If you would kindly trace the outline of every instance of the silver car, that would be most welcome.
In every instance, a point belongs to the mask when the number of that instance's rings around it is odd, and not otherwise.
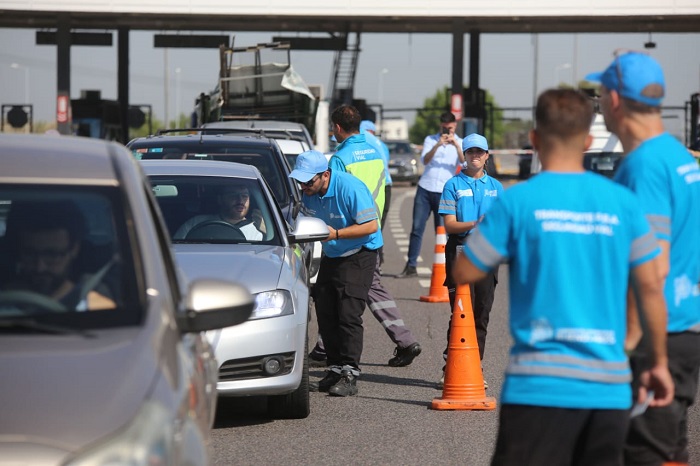
[[[245,322],[253,307],[253,298],[244,287],[212,279],[192,281],[187,291],[182,287],[157,205],[138,164],[123,146],[95,139],[47,136],[0,135],[0,374],[0,463],[34,465],[175,464],[210,465],[210,432],[216,408],[216,362],[210,345],[203,332]]]
[[[141,162],[164,215],[174,246],[178,263],[189,280],[210,277],[223,278],[243,283],[256,298],[256,306],[249,320],[240,326],[207,333],[220,363],[218,389],[219,396],[238,396],[261,395],[268,396],[269,413],[276,418],[306,418],[309,413],[307,334],[310,302],[307,269],[304,265],[299,243],[317,241],[328,237],[328,228],[323,221],[310,217],[299,217],[292,232],[257,167],[232,162],[159,160]]]

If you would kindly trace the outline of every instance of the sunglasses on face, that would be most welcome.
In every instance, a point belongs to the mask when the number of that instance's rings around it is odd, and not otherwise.
[[[312,187],[315,183],[317,179],[322,175],[320,174],[318,174],[313,177],[313,178],[306,182],[303,182],[299,181],[299,184],[304,187]]]

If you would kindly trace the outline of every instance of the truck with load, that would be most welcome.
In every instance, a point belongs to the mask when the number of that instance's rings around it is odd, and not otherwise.
[[[197,99],[193,120],[194,126],[198,127],[208,122],[231,120],[248,120],[253,119],[290,121],[304,124],[311,134],[314,134],[316,114],[319,100],[312,92],[301,77],[291,65],[289,44],[284,42],[273,42],[249,47],[220,47],[220,71],[216,87],[208,93],[201,93]],[[262,61],[262,53],[271,51],[286,52],[286,62]],[[233,62],[235,58],[250,61],[252,55],[252,63],[238,64]]]

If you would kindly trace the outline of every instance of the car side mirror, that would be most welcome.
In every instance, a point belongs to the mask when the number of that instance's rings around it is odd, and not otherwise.
[[[325,222],[315,217],[299,217],[292,232],[287,235],[290,242],[293,243],[304,243],[325,240],[329,235],[329,229]]]
[[[255,304],[255,299],[246,288],[241,285],[225,281],[213,279],[199,279],[191,282],[185,297],[185,312],[177,316],[178,326],[184,333],[193,333],[223,328],[237,325],[246,321],[251,314]]]

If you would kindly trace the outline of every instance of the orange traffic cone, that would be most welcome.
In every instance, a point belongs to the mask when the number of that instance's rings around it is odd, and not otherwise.
[[[445,228],[442,226],[438,226],[436,232],[436,240],[435,253],[429,295],[420,297],[420,301],[434,303],[440,303],[449,302],[449,296],[447,287],[444,284],[446,276],[445,260],[446,236]]]
[[[496,408],[496,398],[486,396],[473,315],[469,285],[461,285],[457,287],[451,325],[442,397],[433,399],[432,404],[432,409],[441,410],[492,410]]]

